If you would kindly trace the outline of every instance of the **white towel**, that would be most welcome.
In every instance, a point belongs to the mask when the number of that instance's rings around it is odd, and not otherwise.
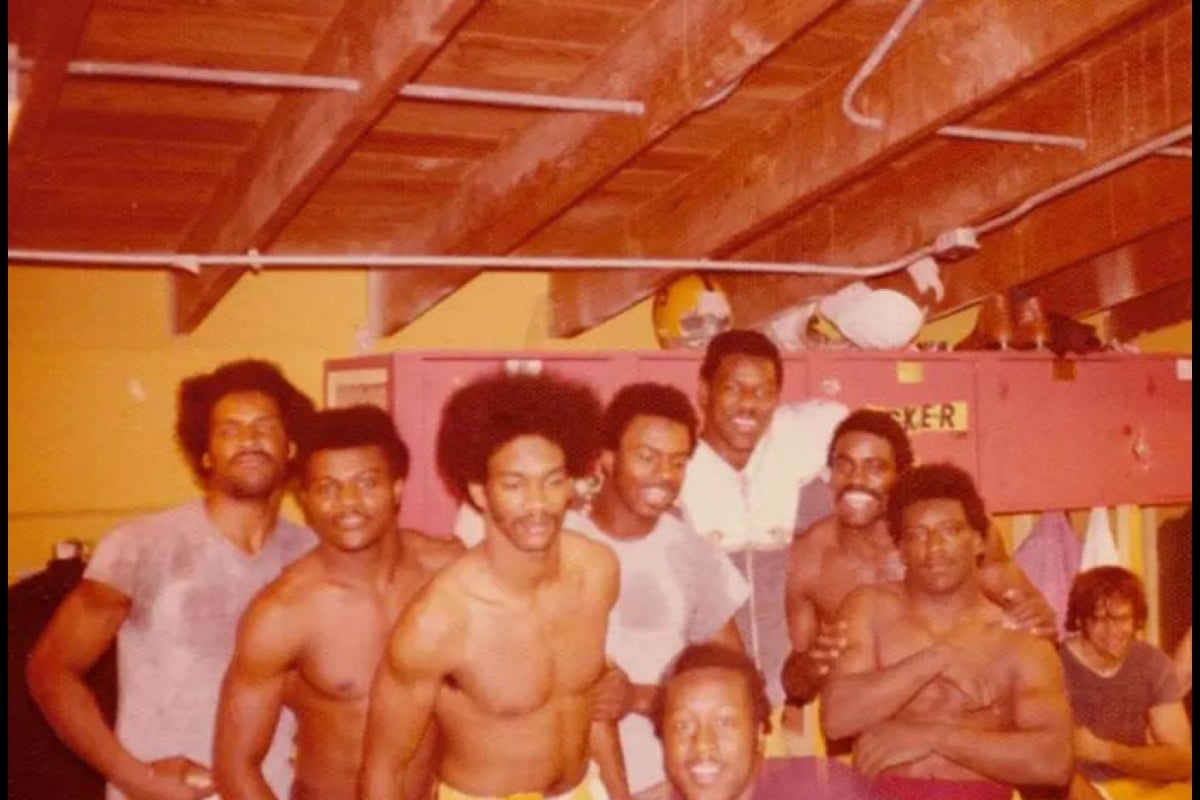
[[[1087,525],[1080,562],[1080,572],[1101,566],[1122,566],[1111,527],[1108,510],[1103,507],[1095,507],[1091,509]]]

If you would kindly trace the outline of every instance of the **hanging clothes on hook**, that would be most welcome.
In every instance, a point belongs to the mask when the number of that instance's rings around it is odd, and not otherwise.
[[[75,539],[56,543],[54,555],[43,571],[24,579],[8,589],[8,678],[9,682],[8,797],[12,800],[32,800],[36,798],[68,798],[84,800],[101,800],[104,796],[105,780],[61,743],[29,696],[26,680],[26,665],[36,641],[60,604],[81,579],[85,565],[83,544]],[[87,676],[87,681],[110,725],[115,717],[117,694],[115,646],[102,656]]]

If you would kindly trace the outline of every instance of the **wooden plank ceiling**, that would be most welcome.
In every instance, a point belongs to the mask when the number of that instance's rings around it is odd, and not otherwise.
[[[1191,123],[1192,7],[1181,0],[927,0],[858,91],[852,105],[883,122],[879,129],[855,125],[842,110],[844,89],[908,4],[905,0],[366,0],[70,0],[52,4],[15,0],[9,4],[9,39],[20,47],[23,111],[9,148],[9,247],[113,252],[495,254],[732,259],[865,265],[889,261],[928,244],[946,229],[979,224],[1062,182]],[[1084,183],[981,238],[982,250],[944,266],[945,298],[919,297],[904,271],[871,281],[918,297],[937,318],[1009,289],[1042,296],[1047,310],[1074,316],[1111,308],[1114,332],[1125,333],[1191,316],[1191,139],[1187,157],[1152,155]],[[551,275],[552,332],[572,336],[613,316],[671,280],[673,272],[586,270]],[[338,76],[358,80],[358,92],[282,90],[67,74],[67,61],[79,59]],[[381,271],[372,284],[372,321],[379,335],[397,331],[471,278],[477,271],[423,267]],[[409,83],[642,101],[643,116],[442,103],[396,96]],[[759,325],[785,308],[839,288],[848,277],[721,273],[738,325]],[[180,333],[194,329],[238,280],[240,269],[207,266],[198,277],[172,273],[174,325]],[[950,138],[938,132],[948,125],[1054,134],[1082,139],[1078,148]]]

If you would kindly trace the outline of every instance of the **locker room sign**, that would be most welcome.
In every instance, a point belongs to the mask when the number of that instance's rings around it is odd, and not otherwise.
[[[964,432],[969,430],[968,417],[968,404],[964,400],[954,402],[930,403],[880,408],[898,421],[907,434],[942,432]]]

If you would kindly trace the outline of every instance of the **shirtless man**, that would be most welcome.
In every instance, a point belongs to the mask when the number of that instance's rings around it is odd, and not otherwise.
[[[1072,776],[1071,717],[1066,701],[1061,667],[1049,642],[1006,626],[1003,612],[982,594],[978,564],[984,553],[988,520],[969,475],[945,464],[912,468],[898,478],[890,493],[887,521],[907,569],[903,582],[866,586],[854,591],[842,606],[848,643],[821,695],[823,726],[830,739],[856,736],[854,763],[869,776],[882,776],[875,786],[904,800],[950,791],[955,798],[1010,798],[1013,785],[1065,786]]]
[[[399,797],[426,728],[436,720],[444,745],[435,765],[441,798],[502,797],[519,793],[588,797],[595,783],[589,772],[589,754],[593,749],[610,792],[623,797],[623,772],[613,723],[592,723],[590,691],[606,671],[605,646],[607,620],[618,593],[618,569],[615,555],[603,545],[561,528],[572,494],[572,477],[583,476],[595,458],[600,409],[592,390],[551,377],[493,375],[471,383],[452,396],[444,409],[437,447],[441,472],[460,498],[468,501],[484,515],[485,539],[432,580],[403,613],[390,638],[372,689],[362,783],[365,800]]]
[[[319,412],[300,439],[300,502],[321,543],[257,595],[241,622],[235,651],[222,687],[216,733],[215,768],[219,794],[225,800],[274,797],[262,774],[262,760],[285,705],[296,715],[298,725],[292,798],[354,799],[360,767],[370,685],[390,628],[413,595],[432,575],[464,550],[456,539],[435,540],[398,527],[397,519],[410,456],[387,413],[371,405]],[[427,774],[414,776],[414,794],[430,791]]]
[[[911,445],[901,426],[887,412],[859,409],[842,421],[834,433],[828,456],[835,507],[834,514],[814,524],[804,535],[796,537],[791,545],[787,587],[787,613],[792,652],[784,666],[783,681],[791,705],[803,705],[814,698],[837,655],[844,628],[835,618],[843,600],[857,587],[904,579],[904,566],[887,526],[885,511],[888,495],[897,477],[911,467],[914,459]],[[1053,610],[1007,554],[998,535],[989,535],[980,577],[984,593],[1005,610],[1012,624],[1042,636],[1053,636],[1057,629]]]

